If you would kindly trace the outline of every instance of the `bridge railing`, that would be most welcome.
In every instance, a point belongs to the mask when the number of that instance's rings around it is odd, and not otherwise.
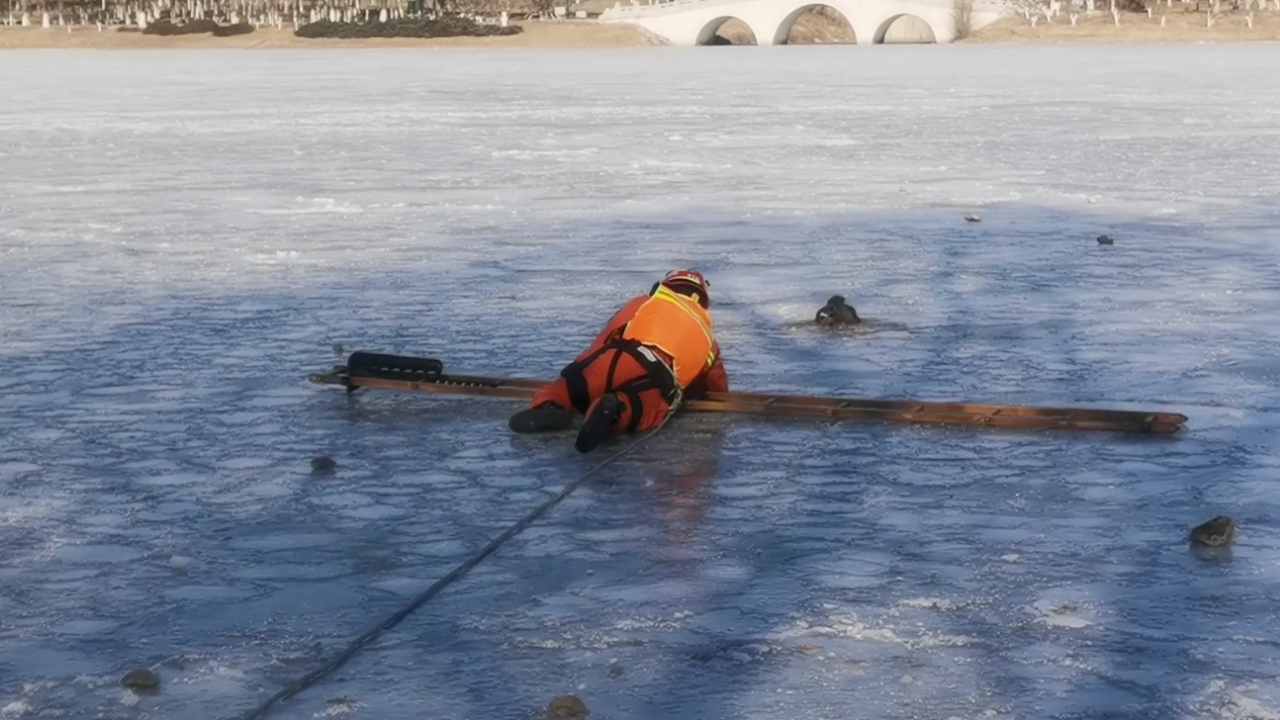
[[[627,4],[617,2],[602,14],[615,15],[624,15],[641,14],[654,7],[660,7],[701,4],[709,0],[630,0]]]
[[[625,3],[619,1],[601,14],[602,19],[609,19],[621,16],[635,16],[644,15],[655,10],[684,6],[701,5],[716,1],[714,0],[629,0]],[[979,9],[1000,12],[1012,12],[1017,0],[980,0],[974,3],[974,9]],[[952,0],[914,0],[928,4],[950,4]]]

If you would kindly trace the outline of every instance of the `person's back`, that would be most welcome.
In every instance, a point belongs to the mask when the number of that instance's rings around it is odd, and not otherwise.
[[[561,378],[539,389],[529,407],[513,416],[508,424],[516,433],[569,429],[575,410],[587,415],[575,446],[585,454],[611,432],[638,432],[659,426],[686,391],[698,395],[710,391],[728,391],[728,384],[709,312],[709,284],[697,271],[671,271],[645,295],[634,298],[616,313],[587,349],[561,371]]]
[[[648,301],[641,306],[623,331],[622,338],[635,340],[662,351],[670,360],[679,386],[684,389],[694,382],[716,359],[713,325],[709,313],[690,297],[681,295],[661,285]]]

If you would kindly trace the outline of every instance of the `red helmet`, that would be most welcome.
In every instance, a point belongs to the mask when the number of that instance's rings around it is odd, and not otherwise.
[[[668,273],[661,282],[662,285],[680,294],[697,296],[699,304],[705,309],[709,309],[709,283],[702,274],[694,270],[678,269]]]

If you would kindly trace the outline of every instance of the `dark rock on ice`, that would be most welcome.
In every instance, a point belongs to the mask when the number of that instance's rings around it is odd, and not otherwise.
[[[316,456],[311,461],[311,466],[314,473],[323,474],[333,473],[337,469],[337,464],[335,460],[327,456]]]
[[[588,711],[583,701],[573,695],[564,695],[552,699],[547,706],[546,713],[546,718],[580,718],[588,715]]]
[[[126,673],[121,680],[121,683],[124,687],[136,690],[153,690],[159,687],[160,681],[157,675],[149,669],[145,668],[139,668]]]

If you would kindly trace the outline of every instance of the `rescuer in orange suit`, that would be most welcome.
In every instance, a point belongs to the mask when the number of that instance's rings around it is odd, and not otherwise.
[[[560,378],[539,389],[527,408],[510,417],[510,430],[519,433],[569,429],[577,412],[586,415],[574,445],[580,453],[588,453],[611,434],[639,432],[659,427],[677,400],[702,396],[706,392],[727,392],[728,382],[709,312],[709,283],[695,270],[674,270],[653,286],[649,293],[633,298],[616,313],[588,348],[560,372]]]

